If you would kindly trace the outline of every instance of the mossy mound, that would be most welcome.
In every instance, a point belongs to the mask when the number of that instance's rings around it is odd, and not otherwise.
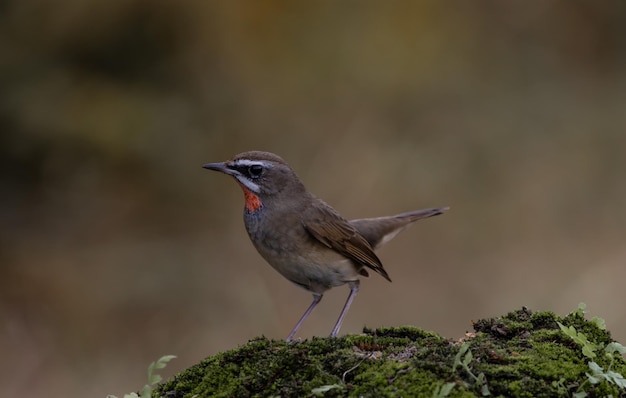
[[[446,339],[436,334],[412,327],[365,329],[362,335],[349,335],[339,338],[316,338],[296,343],[257,338],[236,349],[213,356],[182,372],[156,389],[152,397],[182,398],[187,397],[243,397],[252,396],[307,397],[315,396],[334,397],[350,396],[359,397],[468,397],[481,396],[530,397],[570,397],[577,393],[591,397],[601,396],[626,397],[626,392],[613,379],[591,378],[589,363],[593,361],[607,372],[611,371],[618,375],[626,375],[626,363],[620,354],[607,355],[604,349],[613,340],[600,322],[585,320],[581,309],[563,318],[549,312],[532,312],[524,308],[502,317],[480,320],[474,324],[475,333],[469,333],[459,341]],[[588,340],[589,345],[597,354],[593,359],[583,354],[581,345],[561,330],[557,322],[573,328]]]

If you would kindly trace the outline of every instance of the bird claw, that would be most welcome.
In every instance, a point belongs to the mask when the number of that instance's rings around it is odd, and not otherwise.
[[[287,340],[286,339],[286,343],[291,346],[298,344],[302,342],[302,339],[298,337],[299,338],[295,338]]]

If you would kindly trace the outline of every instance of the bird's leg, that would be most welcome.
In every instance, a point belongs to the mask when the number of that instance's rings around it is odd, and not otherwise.
[[[290,333],[288,337],[286,339],[287,342],[291,341],[294,336],[297,332],[305,320],[310,314],[316,306],[321,300],[323,296],[322,294],[313,294],[313,301]]]
[[[336,337],[342,324],[347,312],[351,305],[353,300],[357,293],[359,289],[359,280],[349,282],[350,293],[340,315],[338,320],[331,333],[330,337]]]

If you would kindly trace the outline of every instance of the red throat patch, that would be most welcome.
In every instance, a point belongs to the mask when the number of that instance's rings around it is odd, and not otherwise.
[[[240,185],[244,193],[245,201],[245,207],[248,212],[253,213],[260,209],[262,207],[262,203],[259,197],[242,184]]]

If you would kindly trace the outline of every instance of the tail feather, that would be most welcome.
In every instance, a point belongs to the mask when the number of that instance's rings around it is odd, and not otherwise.
[[[403,218],[408,218],[412,222],[416,221],[420,219],[431,217],[442,214],[446,211],[450,209],[449,207],[443,207],[441,208],[430,208],[413,211],[400,214],[392,217]]]
[[[403,213],[392,216],[351,220],[350,222],[357,230],[368,242],[372,248],[376,249],[382,246],[393,238],[410,224],[418,220],[435,216],[441,214],[449,209],[449,207],[444,207],[440,208],[429,208]]]

